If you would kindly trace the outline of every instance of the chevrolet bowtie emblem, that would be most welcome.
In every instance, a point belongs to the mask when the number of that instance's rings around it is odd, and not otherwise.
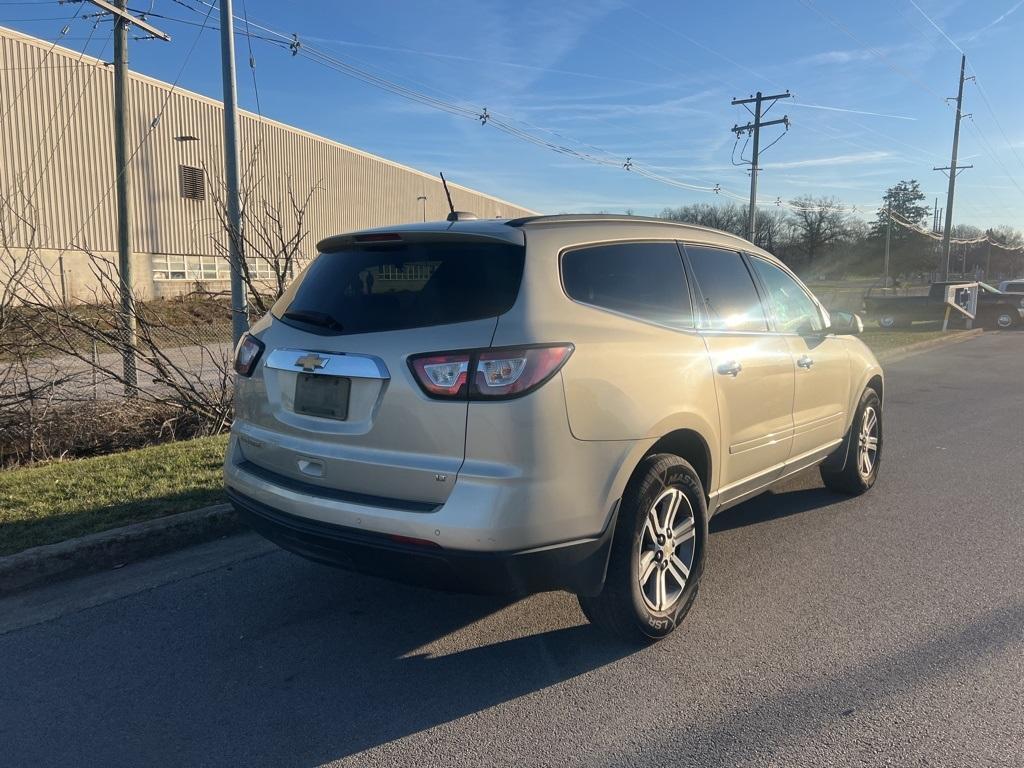
[[[297,359],[293,365],[300,367],[307,372],[313,372],[324,367],[328,363],[330,358],[324,358],[314,353],[309,353]]]

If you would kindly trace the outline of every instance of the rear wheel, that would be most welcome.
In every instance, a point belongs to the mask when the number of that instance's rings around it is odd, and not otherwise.
[[[605,583],[601,593],[596,596],[579,596],[580,606],[590,622],[630,642],[652,642],[669,634],[687,614],[696,596],[705,554],[707,536],[706,505],[702,484],[696,472],[689,463],[674,455],[661,454],[646,457],[628,484],[620,505]]]
[[[820,473],[825,487],[838,492],[853,495],[858,495],[867,491],[873,486],[877,478],[881,458],[882,440],[882,417],[881,402],[875,390],[868,388],[863,393],[844,445],[846,453],[842,469],[837,470],[828,468],[828,464],[820,466]]]
[[[897,315],[887,314],[883,314],[878,321],[879,326],[883,329],[890,330],[909,324],[904,321],[904,319]]]
[[[1004,309],[1000,309],[987,314],[982,321],[982,326],[987,329],[1008,329],[1013,327],[1016,323],[1015,313]]]

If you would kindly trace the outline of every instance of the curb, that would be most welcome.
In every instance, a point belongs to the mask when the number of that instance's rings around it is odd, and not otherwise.
[[[941,347],[962,342],[984,334],[984,329],[978,329],[954,332],[947,336],[915,343],[886,352],[884,351],[876,355],[879,362],[887,363],[899,361],[905,358]]]
[[[100,532],[61,542],[36,547],[11,555],[0,557],[0,597],[48,583],[100,570],[119,567],[127,563],[233,533],[244,528],[230,504],[223,503]]]

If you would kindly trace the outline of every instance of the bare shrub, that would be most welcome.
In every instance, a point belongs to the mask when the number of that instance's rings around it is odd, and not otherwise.
[[[129,407],[123,400],[109,399],[71,403],[53,399],[36,403],[30,420],[12,409],[0,411],[0,468],[43,461],[77,458],[118,452],[170,441],[210,435],[210,425],[192,414],[166,403],[151,401],[134,402]]]

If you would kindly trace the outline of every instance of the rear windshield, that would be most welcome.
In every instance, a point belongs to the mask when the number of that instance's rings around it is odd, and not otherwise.
[[[289,288],[273,307],[272,314],[284,322],[309,331],[331,334],[366,333],[462,322],[498,316],[509,310],[516,300],[523,272],[524,250],[522,246],[495,243],[434,242],[428,243],[380,244],[320,254]]]

